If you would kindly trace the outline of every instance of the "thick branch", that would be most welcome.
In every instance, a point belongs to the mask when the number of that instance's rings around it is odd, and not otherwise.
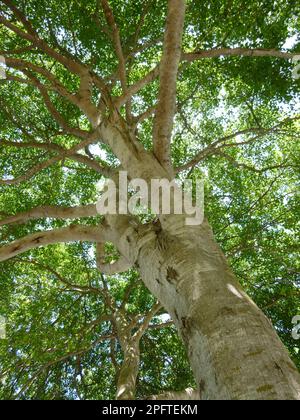
[[[126,68],[126,64],[122,47],[119,29],[116,23],[113,12],[107,0],[101,0],[102,7],[105,15],[106,20],[111,29],[112,33],[112,39],[117,57],[119,62],[119,73],[123,91],[125,94],[127,90],[127,81]]]
[[[286,124],[290,124],[299,120],[299,115],[295,116],[290,118],[287,118],[277,124],[273,127],[269,128],[256,127],[238,131],[234,133],[221,138],[215,141],[200,151],[195,157],[185,164],[175,170],[177,173],[187,169],[195,167],[201,161],[209,156],[222,153],[223,149],[248,145],[254,143],[265,136],[274,133],[282,134],[277,130]],[[246,141],[239,141],[234,143],[229,141],[244,135],[252,134],[257,134]]]
[[[29,250],[34,249],[52,244],[79,241],[97,242],[103,236],[109,237],[104,227],[93,227],[87,226],[73,225],[69,227],[56,230],[34,233],[36,234],[29,235],[10,244],[0,248],[0,262],[8,260]]]
[[[48,206],[38,207],[34,209],[6,218],[0,221],[0,226],[12,224],[20,224],[25,223],[31,220],[39,219],[44,218],[52,218],[68,220],[81,218],[86,217],[93,217],[98,215],[97,210],[95,205],[87,205],[89,206],[73,207],[65,208],[57,206]]]
[[[134,264],[134,262],[132,263],[128,261],[126,257],[122,256],[116,261],[112,263],[106,263],[104,262],[105,256],[105,243],[100,243],[100,241],[97,245],[97,267],[100,272],[107,275],[112,275],[125,272],[129,270]]]
[[[160,89],[153,132],[154,146],[154,152],[157,158],[162,165],[168,168],[171,166],[170,145],[174,119],[176,108],[176,90],[178,70],[181,58],[181,48],[185,14],[186,4],[185,0],[168,0],[168,13],[164,44],[164,49],[160,69]]]
[[[233,56],[261,57],[272,57],[286,59],[286,60],[290,59],[299,54],[295,53],[285,52],[273,49],[259,49],[237,48],[216,48],[218,49],[196,51],[188,53],[183,53],[181,57],[183,61],[192,62],[196,60],[208,58],[213,58]]]

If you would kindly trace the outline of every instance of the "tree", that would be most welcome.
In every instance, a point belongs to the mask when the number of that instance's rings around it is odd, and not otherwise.
[[[73,2],[50,0],[46,2],[1,0],[0,25],[0,53],[6,61],[6,79],[1,81],[1,234],[0,260],[3,268],[2,281],[6,313],[10,313],[9,325],[19,325],[12,342],[1,343],[4,359],[1,363],[3,396],[11,398],[107,398],[111,393],[110,375],[117,374],[117,398],[143,397],[193,386],[203,399],[300,399],[300,379],[298,371],[270,322],[253,300],[272,318],[296,362],[298,349],[290,336],[291,320],[299,308],[299,269],[297,231],[299,215],[299,146],[298,81],[293,79],[292,59],[297,55],[297,43],[287,51],[284,44],[289,36],[298,35],[298,3],[210,1],[205,4],[196,0],[142,1],[94,0]],[[186,226],[185,215],[99,216],[96,209],[97,182],[104,178],[116,178],[120,170],[127,171],[129,179],[140,178],[150,184],[152,179],[205,179],[207,219],[199,226]],[[195,381],[186,373],[179,383],[176,375],[148,391],[146,381],[154,385],[149,346],[140,340],[153,340],[152,334],[162,334],[156,349],[162,352],[168,333],[174,348],[169,351],[183,363],[182,349],[169,322],[160,317],[166,312],[170,315],[183,341]],[[106,356],[104,363],[107,376],[96,367],[100,349]],[[137,382],[140,351],[145,355],[140,368],[141,390]],[[132,287],[132,282],[140,278],[148,290]],[[35,329],[44,322],[45,337]],[[95,377],[103,390],[95,390]],[[70,342],[65,335],[74,334]]]

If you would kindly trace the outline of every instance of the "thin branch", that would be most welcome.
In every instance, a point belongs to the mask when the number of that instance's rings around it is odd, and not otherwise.
[[[10,0],[2,0],[10,9],[26,30],[26,32],[8,20],[2,15],[0,15],[0,22],[17,35],[23,39],[30,42],[31,46],[46,54],[61,64],[72,73],[80,77],[81,83],[79,94],[82,98],[81,103],[83,108],[91,109],[89,113],[95,127],[97,124],[97,112],[91,100],[91,96],[90,83],[93,81],[103,94],[109,104],[110,101],[107,88],[102,78],[95,73],[86,65],[82,63],[76,58],[66,51],[62,54],[51,47],[48,44],[44,39],[41,39],[29,20],[25,16]],[[57,45],[58,49],[61,50],[61,47]]]
[[[299,114],[295,116],[287,118],[277,124],[273,127],[269,128],[256,127],[242,130],[221,138],[212,143],[205,148],[200,151],[195,157],[185,164],[177,168],[176,169],[176,173],[195,167],[197,164],[209,156],[221,153],[221,150],[227,148],[245,146],[254,143],[258,140],[265,136],[273,133],[276,134],[282,134],[278,131],[281,126],[298,121],[300,118]],[[233,143],[228,141],[237,137],[252,133],[257,133],[257,136],[252,137],[248,140]]]
[[[46,41],[40,38],[29,21],[26,18],[22,12],[9,0],[2,0],[12,11],[17,19],[22,23],[27,32],[24,31],[1,15],[0,16],[0,22],[17,35],[30,43],[35,46],[66,67],[70,71],[74,74],[81,75],[84,70],[85,72],[85,66],[68,58],[51,48]]]
[[[195,167],[198,163],[207,157],[212,155],[216,152],[217,146],[223,144],[227,141],[232,139],[243,135],[248,134],[259,132],[263,135],[265,134],[265,130],[260,128],[253,128],[242,130],[221,138],[212,143],[205,148],[200,151],[195,157],[185,164],[175,169],[177,173]]]
[[[39,74],[49,81],[52,89],[53,90],[58,93],[63,97],[64,97],[74,104],[78,106],[79,104],[79,98],[75,95],[67,91],[67,90],[59,80],[48,70],[42,67],[35,64],[22,59],[11,58],[9,57],[5,57],[6,65],[12,68],[21,70],[27,69]]]
[[[157,105],[155,105],[149,108],[144,112],[138,116],[134,118],[134,122],[136,126],[154,115],[156,111]]]
[[[155,324],[151,325],[148,326],[148,330],[155,330],[162,329],[170,327],[173,327],[174,325],[174,321],[170,321],[163,323],[159,324]]]
[[[20,48],[13,50],[0,50],[0,55],[16,55],[23,54],[28,52],[32,53],[36,53],[38,52],[35,46],[29,45],[31,46],[25,46],[27,47]]]
[[[54,360],[49,362],[40,368],[38,370],[30,379],[21,389],[16,396],[17,399],[24,392],[30,388],[38,377],[47,369],[51,367],[67,360],[73,357],[79,356],[84,354],[90,351],[96,346],[102,342],[104,341],[113,339],[114,338],[110,335],[106,335],[101,337],[88,346],[88,347],[81,349],[68,353],[65,355]]]
[[[272,165],[261,168],[258,168],[254,166],[252,166],[243,162],[237,161],[236,159],[229,155],[221,151],[216,151],[216,155],[222,157],[228,161],[233,164],[233,166],[242,168],[256,173],[259,174],[273,170],[286,168],[287,169],[293,169],[291,168],[299,169],[300,165],[295,165],[286,163],[284,163],[288,161],[286,160],[280,164]]]
[[[13,142],[0,139],[0,147],[13,147],[22,149],[23,148],[33,148],[45,150],[51,152],[57,152],[61,154],[68,153],[68,150],[61,146],[57,144],[53,143],[45,143],[33,141],[27,142]],[[74,153],[73,155],[69,155],[68,158],[79,163],[83,164],[96,172],[108,177],[112,176],[114,172],[114,169],[107,167],[101,166],[97,161],[90,158],[79,153]],[[21,127],[18,128],[22,129]]]
[[[219,49],[206,50],[187,53],[181,53],[181,61],[182,61],[188,64],[193,62],[197,60],[209,58],[216,58],[224,56],[239,56],[262,57],[271,57],[280,58],[288,60],[293,58],[295,55],[299,55],[300,53],[290,53],[272,49],[256,49],[234,48],[217,48]],[[154,81],[158,77],[160,73],[158,64],[155,68],[148,73],[141,79],[133,85],[129,86],[128,90],[127,95],[123,95],[118,98],[115,102],[117,107],[124,105],[130,96],[133,96],[143,88]]]
[[[55,270],[49,266],[47,265],[42,264],[37,261],[33,260],[17,259],[13,260],[17,263],[26,264],[30,264],[35,266],[43,270],[45,270],[54,275],[60,282],[73,290],[77,292],[90,293],[97,294],[101,294],[101,290],[93,287],[74,284],[70,282],[61,275]],[[102,322],[106,322],[106,321],[111,319],[109,318],[108,320],[108,316],[102,316]],[[90,324],[90,326],[95,325],[95,320],[94,322]],[[99,325],[99,321],[97,325]]]
[[[159,65],[156,66],[156,67],[144,76],[144,77],[128,87],[127,94],[124,95],[124,94],[119,97],[115,99],[114,103],[117,108],[119,108],[125,104],[129,99],[137,93],[143,88],[154,81],[159,75]]]
[[[143,321],[136,332],[133,337],[135,339],[139,341],[140,340],[147,330],[153,317],[162,309],[162,306],[159,302],[155,304],[146,316],[145,316]]]
[[[89,117],[91,122],[94,126],[98,126],[100,115],[99,117],[97,107],[91,102],[91,89],[92,77],[88,71],[84,74],[81,75],[81,81],[79,90],[76,94],[69,92],[66,88],[49,70],[37,65],[21,59],[6,57],[6,66],[16,69],[28,75],[26,71],[30,70],[32,72],[37,73],[45,78],[50,84],[49,86],[44,85],[46,89],[54,91],[80,109]],[[30,78],[30,80],[24,79],[18,79],[22,83],[32,84],[38,87],[37,79]],[[10,76],[11,81],[13,79],[17,80],[16,76]]]
[[[91,134],[85,133],[88,135],[87,139],[80,143],[74,146],[70,149],[60,153],[60,154],[45,161],[39,163],[27,171],[19,177],[14,179],[5,179],[0,180],[0,185],[17,185],[28,180],[43,170],[64,159],[74,155],[78,151],[85,148],[88,145],[94,143],[97,136],[95,133],[89,133]]]

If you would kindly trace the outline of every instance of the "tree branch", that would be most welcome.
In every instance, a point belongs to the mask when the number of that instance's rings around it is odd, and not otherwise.
[[[215,141],[200,151],[195,157],[185,164],[177,168],[176,169],[176,173],[189,169],[196,166],[199,162],[211,155],[218,154],[224,149],[232,147],[236,147],[243,146],[251,144],[255,142],[263,137],[272,133],[277,133],[278,129],[284,125],[289,124],[296,121],[300,119],[299,115],[289,118],[287,118],[277,124],[273,127],[269,128],[256,127],[238,131],[234,133],[221,138]],[[243,135],[251,134],[251,133],[255,134],[256,132],[257,135],[247,140],[240,142],[232,143],[228,142],[228,141]]]
[[[97,210],[95,205],[87,205],[89,206],[73,207],[65,208],[57,206],[48,206],[38,207],[29,211],[20,213],[16,215],[8,217],[0,221],[0,226],[12,224],[22,224],[32,220],[44,218],[51,218],[62,219],[66,220],[77,219],[87,217],[94,217],[98,215]]]
[[[111,340],[113,338],[111,335],[107,335],[99,338],[88,346],[88,347],[82,349],[76,350],[56,359],[49,362],[37,370],[30,379],[21,389],[18,393],[16,397],[17,399],[24,392],[30,388],[35,381],[39,376],[42,373],[47,369],[51,367],[67,360],[73,357],[77,356],[82,355],[90,351],[96,346],[102,342],[107,340]]]
[[[196,51],[188,53],[183,53],[181,58],[183,61],[192,62],[196,60],[208,58],[213,58],[233,56],[261,57],[271,57],[280,58],[288,60],[299,54],[295,53],[285,52],[273,49],[259,49],[237,48],[216,48],[218,49],[204,50]]]
[[[0,262],[8,260],[29,250],[34,249],[52,244],[80,241],[97,242],[102,237],[109,237],[108,233],[103,226],[97,227],[74,225],[72,226],[56,230],[40,232],[29,235],[10,244],[0,248]]]
[[[257,49],[235,48],[218,48],[216,49],[206,50],[190,52],[191,53],[181,53],[181,61],[188,63],[190,63],[196,60],[204,59],[209,58],[216,58],[224,56],[238,56],[261,57],[272,57],[286,59],[286,60],[291,59],[296,55],[299,55],[300,53],[295,53],[283,52],[278,50],[272,49]],[[124,105],[130,96],[134,95],[140,90],[144,87],[151,83],[158,77],[160,73],[160,68],[158,64],[157,66],[136,83],[128,87],[127,95],[123,95],[116,99],[115,103],[117,107]]]
[[[62,54],[51,47],[48,44],[44,39],[41,39],[31,24],[20,10],[9,0],[2,0],[11,10],[18,21],[22,23],[27,32],[24,31],[1,15],[0,16],[0,22],[17,35],[23,39],[31,43],[31,48],[36,48],[64,66],[68,70],[72,73],[80,77],[81,82],[78,96],[75,100],[79,99],[78,103],[85,112],[88,110],[87,115],[91,120],[91,121],[95,128],[99,123],[99,116],[96,108],[91,101],[91,87],[90,85],[93,81],[106,98],[108,102],[110,102],[107,88],[102,78],[95,73],[86,65],[77,60],[74,56],[66,51]]]
[[[110,275],[112,275],[125,272],[129,270],[135,264],[130,262],[129,262],[126,257],[122,256],[116,261],[108,264],[104,262],[105,256],[104,257],[105,251],[105,243],[101,242],[103,243],[98,242],[97,247],[97,267],[99,271],[103,274]]]
[[[45,150],[51,152],[57,152],[61,154],[68,153],[68,150],[61,146],[57,144],[53,143],[45,143],[32,141],[28,142],[12,142],[0,139],[0,147],[13,147],[22,149],[23,148],[33,148]],[[114,173],[114,169],[107,167],[102,166],[96,161],[87,156],[78,153],[74,153],[73,155],[68,156],[68,158],[77,162],[83,164],[92,169],[96,172],[101,174],[107,177],[111,177]]]
[[[14,5],[12,1],[8,0],[2,0],[11,10],[14,14],[17,19],[22,23],[27,32],[25,32],[5,18],[6,17],[0,15],[0,23],[4,24],[7,28],[14,32],[18,36],[29,42],[66,67],[70,71],[74,74],[81,75],[85,69],[84,65],[74,61],[62,55],[49,46],[46,41],[40,38],[29,21],[26,18],[22,12]]]
[[[139,327],[137,331],[134,335],[134,339],[138,340],[139,341],[145,333],[147,330],[153,317],[162,309],[162,306],[159,302],[155,304],[146,316],[145,316],[143,321]]]
[[[143,88],[154,81],[159,75],[159,66],[158,64],[155,68],[148,73],[141,79],[132,85],[128,86],[127,93],[115,99],[114,104],[115,102],[115,105],[118,109],[126,103],[131,97],[137,93]]]
[[[67,158],[74,155],[78,151],[85,148],[88,145],[94,143],[96,138],[97,138],[97,134],[93,133],[87,133],[87,139],[68,150],[66,150],[58,155],[36,165],[30,169],[21,176],[14,179],[10,179],[0,180],[0,185],[17,185],[28,180],[34,176],[38,173],[56,163],[63,159]]]
[[[16,259],[15,262],[23,264],[29,264],[33,265],[42,270],[45,270],[54,275],[60,282],[68,287],[74,291],[86,294],[88,293],[97,294],[102,294],[102,293],[101,289],[95,288],[93,287],[74,284],[70,282],[61,275],[55,270],[50,267],[51,266],[44,265],[38,262],[39,261],[32,260]],[[95,320],[93,323],[89,324],[89,326],[99,325],[101,318],[101,322],[105,322],[111,320],[111,319],[112,318],[107,315],[102,316],[98,319],[97,325]]]
[[[110,27],[112,32],[112,36],[111,36],[115,50],[119,63],[119,72],[122,88],[124,93],[126,94],[127,88],[127,83],[126,64],[123,51],[122,46],[119,29],[116,23],[113,12],[107,0],[100,0],[101,2],[105,17],[107,22]]]
[[[186,4],[185,0],[168,0],[168,14],[165,34],[163,55],[160,67],[160,87],[153,131],[154,152],[157,158],[162,165],[169,169],[171,166],[171,160],[170,145],[174,119],[176,108],[176,90],[178,70],[180,64],[182,39],[185,15]]]

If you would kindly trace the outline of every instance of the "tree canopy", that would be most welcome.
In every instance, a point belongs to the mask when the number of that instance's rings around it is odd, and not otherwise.
[[[97,111],[107,114],[116,106],[139,143],[147,150],[163,156],[167,147],[178,180],[201,178],[205,180],[205,211],[218,241],[245,290],[271,320],[296,364],[300,369],[299,343],[292,338],[292,318],[300,312],[299,208],[300,164],[299,79],[293,78],[293,58],[300,50],[299,23],[299,1],[188,0],[182,47],[177,58],[179,62],[176,104],[166,103],[176,114],[171,142],[153,144],[153,127],[161,125],[154,111],[169,95],[160,89],[159,74],[163,65],[175,68],[166,55],[162,58],[168,2],[164,0],[59,0],[0,0],[0,55],[6,58],[6,79],[0,81],[0,245],[5,247],[17,240],[44,231],[63,229],[62,239],[72,230],[97,226],[101,219],[93,207],[99,197],[98,182],[116,175],[121,161],[110,146],[96,136]],[[68,243],[61,242],[30,250],[5,262],[0,250],[0,314],[6,318],[6,339],[0,341],[0,399],[110,399],[115,397],[118,377],[124,358],[124,350],[111,315],[122,311],[130,336],[141,330],[139,371],[136,387],[137,399],[196,386],[182,341],[167,312],[146,288],[136,267],[119,274],[100,273],[96,263],[97,251],[94,243],[72,240]],[[118,252],[112,243],[106,243],[106,263],[118,260]],[[65,216],[54,211],[58,205],[65,210]],[[90,213],[80,212],[82,206],[89,206]],[[142,224],[149,221],[150,215],[141,218]],[[168,132],[168,120],[161,124]],[[173,78],[171,69],[166,77]]]

